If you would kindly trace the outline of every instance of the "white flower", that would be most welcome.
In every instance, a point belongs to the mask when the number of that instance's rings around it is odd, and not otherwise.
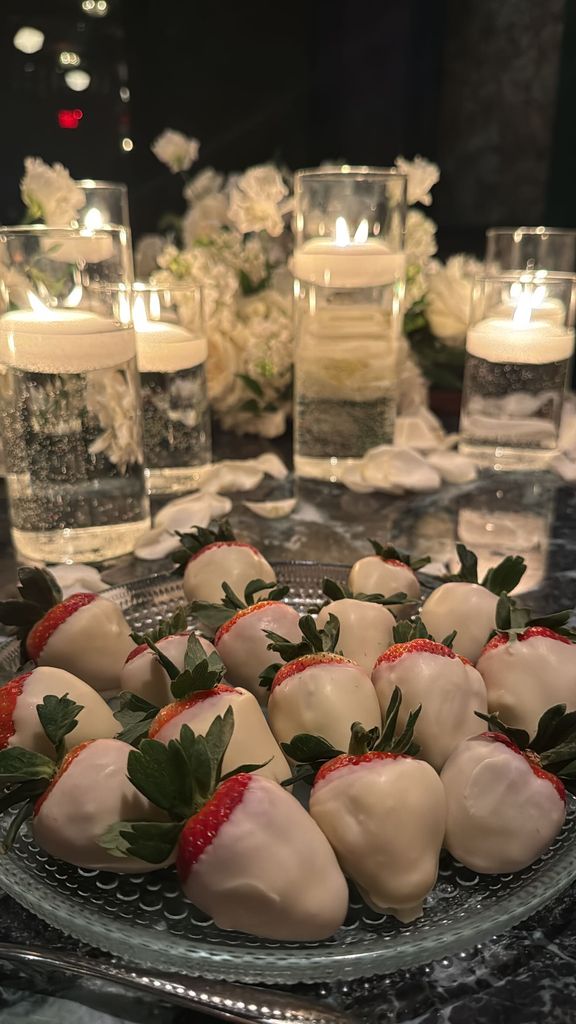
[[[422,265],[437,252],[436,234],[437,226],[433,221],[420,211],[416,210],[409,210],[406,219],[405,247],[408,265],[417,264]]]
[[[235,345],[229,333],[223,330],[220,323],[213,321],[209,327],[208,334],[208,356],[206,366],[208,393],[211,402],[218,408],[222,408],[233,396],[236,402],[241,395],[241,387],[236,375],[240,370],[240,357]]]
[[[482,265],[474,259],[463,254],[459,254],[449,258],[445,266],[437,261],[432,261],[428,270],[427,279],[428,288],[426,314],[433,334],[440,338],[447,344],[456,347],[464,344],[470,311],[473,277],[482,269]]]
[[[194,202],[185,215],[182,222],[182,233],[185,245],[190,248],[198,239],[209,238],[222,228],[227,221],[228,205],[226,197],[223,193],[214,192],[206,195]]]
[[[142,448],[138,428],[138,397],[135,392],[132,376],[120,370],[103,369],[91,374],[87,384],[86,403],[89,412],[103,432],[88,446],[90,454],[95,455],[102,453],[116,466],[120,474],[124,475],[129,465],[143,462]]]
[[[155,156],[163,163],[168,166],[172,173],[188,170],[198,158],[200,144],[197,139],[188,137],[182,133],[171,129],[166,129],[155,140],[150,147]]]
[[[164,251],[166,246],[166,242],[164,237],[158,234],[151,234],[142,235],[136,244],[134,253],[135,271],[138,278],[143,279],[148,279],[151,274],[158,269],[158,259]]]
[[[78,212],[85,204],[85,193],[72,179],[67,169],[60,162],[51,166],[38,158],[28,157],[24,161],[25,173],[20,183],[20,187],[22,199],[34,219],[42,219],[48,226],[59,227],[69,226],[75,220]]]
[[[206,168],[196,174],[192,180],[188,182],[183,191],[183,195],[189,203],[193,203],[209,195],[220,192],[222,188],[224,180],[224,176],[216,171],[212,168]]]
[[[440,177],[439,166],[417,155],[414,160],[410,161],[401,156],[395,159],[395,164],[399,171],[407,176],[407,201],[409,206],[418,203],[429,207],[433,201],[429,193],[431,188],[437,183]]]
[[[274,237],[281,235],[284,229],[283,213],[285,212],[281,205],[287,194],[288,190],[279,172],[273,166],[263,165],[251,168],[242,175],[235,179],[230,191],[229,219],[242,234],[264,230]]]

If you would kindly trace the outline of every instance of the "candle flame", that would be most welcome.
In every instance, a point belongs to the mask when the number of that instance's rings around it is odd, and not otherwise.
[[[348,225],[345,218],[341,216],[336,218],[335,227],[335,239],[336,245],[342,246],[346,246],[350,244],[350,235]]]
[[[354,242],[360,244],[367,242],[368,238],[368,222],[366,218],[363,218],[360,222],[356,230],[354,237]]]
[[[137,295],[134,300],[133,305],[133,322],[136,330],[145,328],[148,322],[148,318],[146,313],[145,302],[142,295]]]
[[[543,285],[539,285],[535,288],[529,287],[524,288],[519,282],[511,286],[510,292],[511,298],[516,300],[516,308],[512,319],[514,324],[520,328],[525,327],[531,322],[533,309],[540,307],[546,295],[546,287]]]
[[[90,208],[86,213],[84,219],[84,227],[90,230],[97,230],[103,227],[103,220],[101,212],[96,208]]]
[[[27,292],[27,299],[31,310],[37,313],[48,317],[51,311],[33,291],[29,290]]]

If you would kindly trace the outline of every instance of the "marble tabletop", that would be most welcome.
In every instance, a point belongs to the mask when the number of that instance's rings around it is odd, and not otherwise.
[[[231,522],[239,535],[261,546],[270,559],[306,559],[345,564],[370,551],[366,537],[389,540],[418,554],[429,553],[436,561],[452,558],[456,541],[461,540],[478,552],[481,567],[511,552],[524,554],[528,563],[527,586],[533,606],[543,611],[576,605],[576,492],[546,473],[485,475],[471,485],[445,487],[440,493],[394,497],[378,494],[361,495],[323,483],[265,480],[256,493],[235,495]],[[568,1024],[576,1019],[576,886],[524,924],[448,959],[377,978],[300,988],[353,1012],[357,1020],[386,1023],[465,1024],[534,1024]],[[62,976],[17,970],[0,959],[0,1022],[17,1021],[100,1024],[122,1020],[169,1024],[206,1019],[197,1014],[140,998],[99,982],[74,981]],[[79,943],[40,922],[6,896],[0,896],[0,941],[77,951]],[[105,579],[112,584],[164,570],[169,563],[139,562],[128,556],[102,568]],[[242,506],[243,499],[281,498],[294,495],[299,499],[295,512],[287,519],[265,520]],[[5,500],[0,498],[0,587],[4,596],[13,588],[15,567],[8,538]],[[233,453],[244,457],[263,450],[261,442],[249,441]],[[285,446],[266,445],[286,455]],[[91,951],[93,955],[107,960],[107,954]]]

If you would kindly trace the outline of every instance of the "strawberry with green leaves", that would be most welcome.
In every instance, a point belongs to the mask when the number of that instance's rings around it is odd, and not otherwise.
[[[126,660],[120,676],[121,690],[141,697],[160,708],[173,700],[170,688],[170,677],[149,645],[144,641],[133,648]],[[180,671],[184,671],[184,663],[190,631],[187,622],[187,608],[179,607],[172,616],[147,633],[147,637],[155,643],[158,648]],[[213,643],[200,636],[199,641],[207,658],[215,651]]]
[[[330,614],[336,616],[340,624],[339,647],[344,656],[354,661],[370,674],[378,657],[393,643],[393,629],[397,619],[390,608],[402,605],[407,600],[407,595],[401,592],[385,597],[381,594],[353,594],[349,588],[329,579],[323,581],[323,592],[331,601],[320,610],[316,620],[317,625],[321,630],[325,627]]]
[[[118,690],[121,670],[127,656],[133,646],[130,636],[130,628],[119,606],[106,598],[92,593],[76,593],[63,600],[60,586],[49,571],[35,567],[22,567],[18,570],[20,599],[0,602],[0,622],[17,628],[20,641],[23,661],[31,660],[38,665],[63,669],[83,680],[98,691],[106,692]]]
[[[458,742],[477,732],[476,711],[487,711],[486,689],[481,675],[466,659],[456,653],[450,645],[455,639],[454,633],[441,643],[437,643],[420,620],[412,622],[401,622],[394,629],[395,643],[378,658],[372,674],[373,683],[382,709],[386,708],[396,687],[400,689],[406,702],[411,706],[422,704],[423,710],[416,727],[415,738],[421,748],[421,756],[439,771]],[[398,723],[402,730],[406,723],[401,712]]]
[[[270,650],[275,652],[287,663],[282,666],[278,663],[271,665],[261,677],[263,683],[271,682],[268,715],[272,731],[279,742],[286,742],[298,733],[310,733],[322,735],[335,746],[340,747],[347,741],[352,723],[358,720],[367,730],[381,726],[380,708],[375,690],[368,674],[354,662],[338,653],[339,647],[339,622],[335,616],[329,615],[325,628],[319,631],[311,615],[305,615],[300,619],[301,641],[293,644],[285,637],[269,632]]]
[[[183,575],[183,590],[188,601],[219,602],[222,597],[222,585],[226,580],[236,593],[241,593],[251,580],[259,578],[276,582],[276,576],[273,569],[258,549],[247,543],[238,541],[227,522],[222,522],[216,530],[194,527],[187,533],[178,533],[182,545],[173,557]]]
[[[421,610],[421,618],[428,630],[435,636],[443,636],[455,630],[457,634],[454,644],[454,651],[475,663],[495,625],[496,609],[499,596],[503,593],[510,593],[519,583],[526,570],[526,565],[522,556],[509,556],[496,566],[489,569],[480,584],[478,580],[477,556],[462,544],[457,544],[456,549],[461,562],[458,573],[445,577],[446,581],[436,588],[425,601]]]
[[[419,707],[405,716],[406,726],[397,736],[398,718],[402,702],[400,691],[395,689],[386,710],[383,729],[367,732],[357,722],[353,725],[347,752],[335,750],[321,737],[298,735],[284,749],[293,760],[310,764],[314,775],[309,807],[310,813],[330,842],[345,873],[353,880],[365,901],[373,908],[392,914],[405,922],[422,915],[423,901],[435,884],[446,821],[446,802],[440,778],[430,765],[416,758],[418,746],[413,739],[413,730],[422,711]],[[298,774],[307,772],[303,765]]]
[[[241,766],[237,774],[223,773],[228,743],[232,742],[234,717],[232,707],[215,719],[205,737],[197,736],[184,724],[179,739],[165,746],[149,739],[128,757],[128,775],[135,788],[169,815],[170,823],[119,821],[100,840],[110,855],[148,860],[154,864],[162,864],[176,843],[178,873],[185,896],[224,929],[231,929],[270,939],[290,941],[320,940],[328,937],[344,922],[348,904],[348,888],[328,841],[300,803],[279,784],[252,771],[254,765]]]
[[[419,559],[412,559],[410,555],[390,545],[383,545],[374,540],[369,540],[375,554],[357,560],[352,567],[348,579],[348,585],[354,596],[358,594],[393,594],[402,593],[416,601],[420,598],[421,591],[416,572],[431,560],[426,556]],[[389,610],[396,614],[402,610],[405,602],[399,602],[398,605],[392,605]]]
[[[136,744],[146,735],[164,744],[168,744],[179,737],[183,725],[190,727],[199,736],[207,734],[215,718],[223,716],[228,709],[233,709],[236,725],[225,755],[224,768],[226,772],[237,770],[239,765],[256,760],[262,765],[261,774],[281,782],[290,776],[290,769],[253,694],[243,688],[228,685],[222,682],[225,666],[216,652],[207,656],[200,639],[192,634],[188,636],[182,672],[150,637],[146,634],[135,638],[147,645],[170,679],[171,702],[160,709],[138,696],[123,694],[121,709],[115,714],[124,728],[120,738]]]
[[[13,746],[0,750],[0,784],[12,786],[0,799],[0,811],[15,810],[14,815],[4,840],[3,849],[8,850],[24,821],[31,819],[32,832],[38,845],[52,856],[84,868],[127,871],[153,870],[145,860],[129,859],[120,863],[103,849],[99,842],[101,834],[122,816],[153,821],[164,816],[130,783],[126,773],[131,748],[121,741],[111,738],[88,740],[70,748],[69,737],[77,732],[77,718],[82,709],[67,697],[46,696],[37,712],[54,757]]]
[[[447,799],[447,824],[445,846],[454,857],[474,871],[491,874],[519,871],[529,866],[549,848],[564,824],[566,809],[566,786],[574,792],[576,785],[576,711],[567,712],[564,703],[548,709],[542,716],[533,735],[525,730],[511,727],[494,714],[477,716],[488,723],[489,730],[463,742],[454,750],[442,769],[441,776]]]
[[[191,603],[189,610],[211,634],[215,630],[214,646],[225,664],[228,676],[235,684],[244,687],[254,694],[263,706],[268,702],[268,690],[260,684],[260,676],[270,663],[267,631],[281,633],[294,642],[300,639],[299,614],[282,600],[290,589],[258,579],[250,581],[244,590],[243,599],[238,596],[227,582],[223,583],[224,598],[220,604],[196,601]],[[267,591],[265,599],[255,600],[258,595],[262,595]]]
[[[551,703],[563,703],[571,710],[576,710],[576,632],[567,625],[574,612],[568,610],[545,616],[533,616],[529,608],[521,607],[513,600],[504,595],[498,602],[496,613],[496,633],[482,651],[476,666],[483,678],[486,686],[489,710],[498,714],[510,725],[532,733],[536,728],[540,717]]]

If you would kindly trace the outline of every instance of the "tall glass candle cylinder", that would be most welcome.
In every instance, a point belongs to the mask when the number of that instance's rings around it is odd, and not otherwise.
[[[110,227],[119,227],[130,228],[128,190],[126,184],[92,179],[83,179],[75,182],[84,192],[86,200],[84,207],[79,211],[77,217],[79,226],[93,230]]]
[[[574,276],[569,274],[547,274],[544,270],[533,273],[499,275],[477,279],[473,291],[471,325],[467,333],[466,358],[460,427],[461,435],[460,450],[482,464],[498,469],[543,468],[557,451],[560,421],[570,362],[574,348]]]
[[[347,465],[359,461],[370,448],[393,443],[398,373],[397,361],[405,281],[404,234],[406,202],[406,177],[392,170],[346,167],[297,172],[295,179],[295,245],[292,268],[295,279],[295,435],[294,460],[296,475],[338,481]]]
[[[573,273],[576,267],[576,230],[537,226],[535,227],[517,227],[489,228],[486,233],[486,261],[488,265],[503,272],[543,269],[552,272],[562,272]]]
[[[203,317],[201,290],[190,286],[161,287],[136,283],[133,293],[133,313],[142,392],[146,470],[150,490],[154,493],[183,492],[197,487],[211,462],[211,429],[205,367],[207,355],[207,343]]]
[[[128,287],[131,264],[127,233],[123,228],[99,231],[34,227],[0,228],[0,328],[1,418],[6,447],[8,497],[13,541],[20,557],[46,561],[97,561],[130,551],[149,526],[149,507],[145,481],[139,383],[134,332],[128,306],[119,317],[115,297],[118,286]]]

